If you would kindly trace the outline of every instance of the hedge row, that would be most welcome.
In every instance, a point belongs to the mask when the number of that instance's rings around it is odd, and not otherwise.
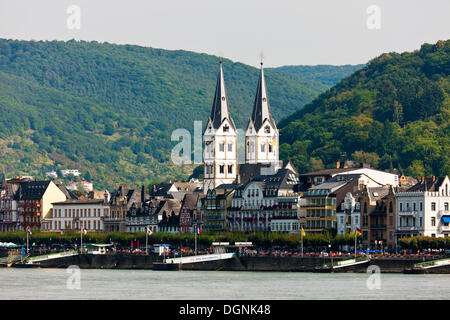
[[[301,236],[298,234],[267,232],[244,233],[240,232],[228,233],[212,233],[204,232],[197,237],[198,245],[209,247],[212,242],[236,242],[251,241],[256,247],[265,248],[276,246],[291,248],[298,248],[301,244]],[[83,236],[83,243],[113,243],[123,246],[130,246],[132,240],[135,244],[138,239],[142,247],[145,243],[146,237],[144,232],[132,233],[122,233],[118,232],[110,233],[88,233]],[[354,245],[354,233],[343,236],[334,236],[327,233],[325,234],[308,234],[304,237],[303,242],[305,248],[311,247],[314,248],[327,247],[330,243],[333,249],[338,249],[340,245]],[[71,245],[80,243],[80,232],[68,232],[64,234],[34,231],[30,239],[31,243],[50,245],[56,244],[67,245]],[[174,245],[194,246],[195,238],[194,234],[154,233],[148,237],[149,244],[155,244],[166,243]],[[11,242],[19,244],[26,244],[26,233],[23,231],[15,231],[13,232],[0,232],[0,242]]]

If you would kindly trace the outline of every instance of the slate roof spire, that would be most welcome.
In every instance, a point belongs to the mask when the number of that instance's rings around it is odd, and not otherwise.
[[[273,120],[271,115],[269,102],[266,87],[264,75],[263,64],[261,61],[260,77],[259,78],[256,95],[255,97],[253,110],[252,114],[251,119],[256,130],[258,132],[266,118],[271,123],[274,128],[276,128],[275,122]]]
[[[220,66],[219,73],[216,86],[215,94],[210,118],[212,124],[215,129],[219,128],[222,123],[224,119],[228,119],[232,126],[235,127],[232,119],[231,118],[228,106],[228,99],[226,94],[224,78],[223,74],[222,61],[220,61]]]

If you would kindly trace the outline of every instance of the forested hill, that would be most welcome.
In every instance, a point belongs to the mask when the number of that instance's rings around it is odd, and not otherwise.
[[[361,64],[357,65],[344,65],[340,66],[328,65],[323,65],[309,66],[305,65],[295,66],[284,66],[275,69],[289,73],[294,74],[301,76],[306,79],[319,82],[326,86],[331,87],[338,83],[342,79],[350,75],[355,71],[364,67],[364,65]]]
[[[80,170],[87,179],[92,179],[96,186],[112,188],[121,182],[134,184],[147,183],[152,180],[181,179],[188,176],[193,168],[174,166],[170,161],[170,151],[177,142],[171,142],[171,132],[177,128],[185,128],[192,132],[194,119],[205,122],[210,113],[218,70],[218,57],[184,51],[172,51],[128,45],[116,45],[107,43],[68,41],[17,41],[0,39],[0,171],[4,171],[8,176],[19,174],[33,175],[43,177],[45,170],[52,169],[74,168]],[[325,90],[327,86],[317,81],[308,80],[300,75],[270,68],[265,74],[273,113],[276,120],[291,114]],[[224,71],[232,116],[238,127],[244,128],[250,116],[259,72],[256,68],[224,59]]]
[[[450,173],[450,40],[421,45],[420,51],[400,53],[385,53],[369,62],[363,69],[358,70],[318,97],[311,103],[280,122],[281,139],[280,154],[282,158],[293,160],[299,171],[329,167],[333,167],[338,160],[353,159],[359,162],[367,162],[380,169],[390,169],[397,168],[406,174],[418,177],[425,175],[444,175]]]

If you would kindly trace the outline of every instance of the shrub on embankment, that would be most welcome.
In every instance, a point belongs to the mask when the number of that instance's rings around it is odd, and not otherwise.
[[[398,244],[401,249],[417,250],[436,249],[450,249],[450,238],[446,237],[438,237],[440,238],[421,236],[414,236],[416,237],[404,238],[398,240]]]

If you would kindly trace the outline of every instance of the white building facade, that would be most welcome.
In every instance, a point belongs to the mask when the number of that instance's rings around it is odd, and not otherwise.
[[[110,212],[110,206],[101,199],[93,199],[91,200],[68,200],[66,201],[53,203],[53,208],[51,217],[47,218],[42,221],[42,230],[52,232],[62,232],[72,230],[80,230],[85,229],[89,232],[104,232],[104,218],[109,216]]]
[[[397,231],[396,229],[397,238],[409,237],[419,235],[433,237],[447,237],[450,233],[450,208],[450,183],[447,175],[432,191],[418,191],[400,192],[395,195],[397,215],[396,219]]]
[[[344,235],[350,232],[355,232],[356,228],[360,229],[360,221],[361,217],[360,208],[360,203],[358,198],[353,195],[349,192],[347,192],[345,197],[339,208],[336,212],[337,220],[337,235]]]

